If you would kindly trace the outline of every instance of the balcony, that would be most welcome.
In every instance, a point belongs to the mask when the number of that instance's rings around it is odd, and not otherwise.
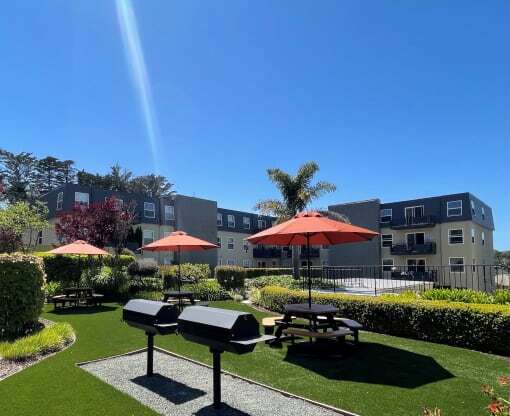
[[[427,215],[425,216],[416,217],[398,218],[393,219],[389,222],[381,223],[381,226],[389,226],[393,229],[401,229],[422,228],[433,227],[437,222],[436,216],[431,215]]]
[[[320,257],[320,249],[318,248],[311,247],[310,250],[310,258],[316,258]],[[308,251],[306,247],[302,247],[301,250],[300,257],[301,259],[305,259],[309,256],[307,256],[307,251]]]
[[[253,247],[253,257],[256,258],[277,258],[281,257],[282,252],[280,248],[255,247],[254,249]]]
[[[427,255],[436,254],[436,242],[428,242],[423,244],[416,244],[412,245],[402,244],[392,245],[390,250],[392,255]]]

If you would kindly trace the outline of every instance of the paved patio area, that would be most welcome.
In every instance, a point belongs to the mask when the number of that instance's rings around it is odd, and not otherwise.
[[[263,416],[272,415],[287,416],[306,415],[323,416],[354,415],[351,413],[338,411],[315,404],[293,396],[285,395],[269,388],[222,373],[222,398],[224,405],[219,411],[212,407],[212,369],[202,365],[159,351],[154,352],[154,377],[145,377],[146,353],[143,351],[130,354],[122,355],[80,365],[81,368],[139,401],[160,414],[170,416],[186,416],[190,415],[207,416],[211,415],[234,416]]]

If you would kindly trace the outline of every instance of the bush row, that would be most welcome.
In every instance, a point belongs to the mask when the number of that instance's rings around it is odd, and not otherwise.
[[[83,271],[88,268],[99,268],[102,266],[106,266],[114,268],[125,267],[136,260],[133,256],[123,255],[117,256],[89,257],[73,255],[56,255],[48,253],[33,253],[43,260],[47,281],[50,282],[54,281],[58,282],[64,287],[76,285],[80,280]]]
[[[13,254],[0,254],[0,338],[15,336],[25,333],[35,327],[42,309],[44,302],[44,294],[42,289],[45,279],[43,263],[41,259],[32,255],[15,253]]]
[[[267,276],[288,275],[292,275],[292,268],[245,268],[246,275],[246,279],[250,279],[262,276]]]
[[[215,277],[218,282],[221,286],[227,290],[237,290],[244,289],[244,284],[246,276],[246,269],[238,266],[217,266],[215,269]]]
[[[181,282],[196,283],[202,280],[209,279],[211,276],[211,272],[209,264],[203,264],[183,263],[181,266]],[[159,274],[163,280],[165,288],[176,287],[179,267],[176,265],[164,265],[159,267]]]
[[[315,293],[312,298],[314,303],[335,305],[339,310],[339,315],[357,320],[365,326],[366,330],[387,334],[470,348],[482,351],[510,355],[510,307],[502,305],[470,304],[444,301],[432,301],[394,297],[388,298],[332,294],[321,294]],[[295,291],[277,287],[265,287],[260,291],[259,304],[264,308],[281,313],[285,304],[294,303],[303,303],[307,301],[307,293],[303,291]]]

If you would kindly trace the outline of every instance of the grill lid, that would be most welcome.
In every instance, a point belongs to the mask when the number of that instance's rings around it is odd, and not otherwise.
[[[124,306],[124,310],[128,311],[141,313],[154,316],[158,314],[163,306],[168,306],[168,304],[162,302],[140,299],[132,299]]]
[[[187,321],[224,329],[231,330],[239,320],[245,321],[250,319],[252,316],[250,313],[228,310],[218,308],[198,306],[191,306],[184,309],[179,318],[180,321]]]

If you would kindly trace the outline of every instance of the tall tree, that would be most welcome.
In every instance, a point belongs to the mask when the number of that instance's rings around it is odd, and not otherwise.
[[[23,152],[15,154],[0,148],[0,173],[3,177],[4,189],[4,193],[6,198],[10,203],[14,203],[18,201],[25,201],[34,200],[37,196],[37,190],[35,186],[35,171],[37,159],[31,153]]]
[[[65,160],[63,161],[59,161],[58,169],[57,174],[57,181],[59,186],[65,184],[74,182],[76,177],[76,169],[74,166],[75,162],[72,160]]]
[[[272,199],[259,201],[254,208],[264,214],[276,216],[279,222],[287,220],[309,207],[310,203],[327,193],[333,192],[337,189],[335,185],[327,182],[320,181],[313,185],[312,181],[320,166],[315,162],[311,161],[304,164],[299,168],[295,176],[276,168],[267,169],[267,174],[271,182],[275,184],[281,195],[281,199]],[[295,278],[299,276],[299,254],[296,246],[292,248],[293,273]]]
[[[164,176],[149,174],[150,175],[139,176],[131,180],[130,185],[130,190],[133,192],[143,193],[149,196],[156,197],[156,198],[163,197],[172,197],[175,193],[175,191],[171,189],[174,185],[167,180]]]
[[[111,171],[106,177],[107,182],[109,182],[109,189],[117,191],[128,191],[130,186],[130,182],[132,177],[132,172],[124,168],[121,168],[120,164],[116,164],[111,167]]]
[[[36,166],[36,182],[38,191],[40,194],[44,194],[50,191],[55,188],[59,185],[59,170],[61,166],[60,163],[61,163],[56,157],[48,156],[44,158],[37,161]]]
[[[30,249],[36,245],[38,233],[49,227],[49,222],[47,221],[48,209],[43,203],[39,202],[32,204],[25,202],[15,202],[17,203],[7,205],[4,209],[0,209],[0,235],[5,251],[5,247],[10,245],[13,250],[20,248],[25,251]]]
[[[68,243],[80,239],[84,240],[94,245],[102,248],[108,245],[115,247],[116,251],[120,252],[125,246],[128,234],[135,218],[135,212],[133,204],[126,204],[120,205],[115,198],[109,198],[102,202],[94,203],[87,206],[82,206],[76,205],[71,212],[62,213],[58,217],[58,221],[55,225],[55,229],[58,239],[62,242]]]

